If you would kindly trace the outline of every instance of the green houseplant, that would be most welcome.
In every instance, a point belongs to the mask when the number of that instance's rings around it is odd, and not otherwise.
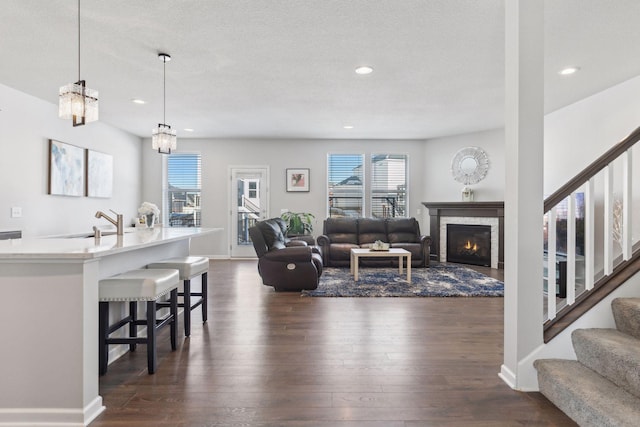
[[[315,217],[312,213],[306,213],[286,212],[281,215],[281,217],[287,224],[287,235],[308,235],[312,233],[313,229],[313,221]]]

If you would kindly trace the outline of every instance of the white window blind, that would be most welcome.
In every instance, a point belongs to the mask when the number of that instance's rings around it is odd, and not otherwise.
[[[167,157],[167,202],[166,211],[169,212],[168,225],[172,227],[200,226],[201,218],[201,158],[200,154],[173,153]]]
[[[364,156],[361,154],[328,154],[328,195],[329,217],[363,217],[364,201]]]
[[[407,217],[407,155],[385,154],[372,154],[370,167],[371,173],[371,216],[380,218],[393,217]]]

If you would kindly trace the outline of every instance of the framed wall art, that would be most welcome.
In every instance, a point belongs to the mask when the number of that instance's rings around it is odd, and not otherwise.
[[[309,181],[310,169],[286,169],[286,192],[309,192]]]
[[[54,195],[75,196],[84,196],[85,192],[85,149],[55,140],[49,140],[49,171],[48,194]]]
[[[87,152],[87,197],[109,198],[112,196],[113,180],[113,158],[111,155],[88,149]]]

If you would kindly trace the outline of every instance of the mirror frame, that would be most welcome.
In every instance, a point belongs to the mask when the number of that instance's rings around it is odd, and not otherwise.
[[[482,148],[476,147],[466,147],[459,150],[454,156],[451,163],[451,172],[454,179],[459,182],[465,185],[476,184],[485,178],[489,170],[490,166],[489,160],[487,154]],[[462,163],[470,159],[476,162],[476,167],[470,170],[462,168]]]

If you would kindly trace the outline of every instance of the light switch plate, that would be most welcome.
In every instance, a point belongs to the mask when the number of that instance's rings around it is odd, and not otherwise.
[[[14,218],[18,218],[22,217],[22,208],[20,207],[12,207],[11,210],[11,217]]]

